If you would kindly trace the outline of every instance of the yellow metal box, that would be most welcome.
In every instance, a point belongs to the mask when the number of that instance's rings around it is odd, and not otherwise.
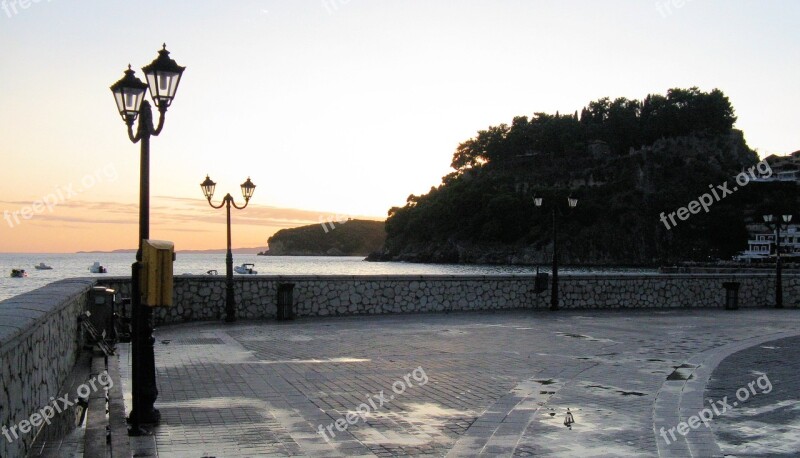
[[[144,240],[142,257],[143,269],[141,278],[143,299],[144,304],[151,307],[172,306],[173,302],[173,262],[175,258],[173,241]]]

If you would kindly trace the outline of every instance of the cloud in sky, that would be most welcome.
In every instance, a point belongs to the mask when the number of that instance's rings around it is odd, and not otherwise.
[[[26,220],[18,212],[22,207],[31,206],[30,201],[0,201],[0,210],[11,216],[0,221],[0,252],[16,252],[45,251],[49,252],[91,250],[111,250],[135,246],[138,229],[138,205],[111,202],[71,200],[55,207],[52,212],[44,211]],[[151,238],[172,240],[182,249],[198,249],[219,248],[225,245],[226,218],[224,209],[214,210],[205,200],[165,196],[154,196],[151,200]],[[319,219],[334,213],[266,206],[251,203],[245,210],[231,210],[234,246],[265,246],[269,236],[281,229],[319,223]],[[37,234],[46,233],[53,235],[56,230],[67,236],[67,246],[61,237],[51,237],[50,243],[31,242]]]

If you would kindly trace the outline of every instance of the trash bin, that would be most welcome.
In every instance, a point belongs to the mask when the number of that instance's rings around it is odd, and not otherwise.
[[[535,279],[534,292],[537,294],[544,292],[548,289],[549,275],[548,273],[536,273]]]
[[[282,321],[295,319],[295,316],[293,302],[293,289],[296,284],[290,283],[284,283],[282,284],[278,284],[277,301],[277,320]]]
[[[104,340],[109,341],[114,341],[116,337],[114,327],[115,290],[101,286],[95,286],[90,292],[88,300],[87,309],[90,313],[89,320],[99,333],[104,333]]]
[[[740,283],[736,282],[724,282],[723,285],[726,291],[726,295],[725,310],[736,310],[739,308],[738,299],[738,294],[740,286]]]

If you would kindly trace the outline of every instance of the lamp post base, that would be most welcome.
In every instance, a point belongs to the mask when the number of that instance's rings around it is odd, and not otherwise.
[[[149,410],[131,411],[127,421],[130,425],[136,426],[143,425],[157,425],[160,421],[161,417],[160,410],[153,408]]]
[[[158,424],[161,418],[160,413],[154,406],[158,393],[156,382],[153,329],[151,323],[152,310],[142,303],[141,292],[141,274],[142,264],[138,261],[132,265],[132,292],[131,296],[132,312],[132,340],[131,344],[132,376],[132,409],[127,421],[135,432],[141,424]]]

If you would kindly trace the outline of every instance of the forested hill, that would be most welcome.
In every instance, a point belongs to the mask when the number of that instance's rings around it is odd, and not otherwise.
[[[742,132],[732,129],[736,119],[730,100],[719,90],[705,92],[692,88],[671,90],[665,95],[649,95],[642,100],[600,98],[574,114],[537,114],[515,117],[510,125],[502,124],[478,132],[476,136],[458,145],[452,160],[453,171],[426,195],[410,195],[404,208],[391,208],[386,224],[387,238],[384,248],[369,259],[429,262],[534,263],[547,261],[552,253],[551,204],[567,213],[567,195],[579,198],[578,207],[560,218],[561,261],[574,264],[655,264],[690,259],[726,258],[746,247],[746,208],[758,200],[759,186],[753,185],[715,204],[708,214],[702,212],[668,230],[659,220],[660,213],[675,211],[709,190],[708,186],[728,182],[745,167],[758,163],[757,155],[747,146]],[[534,194],[544,198],[545,206],[538,210],[531,201]]]
[[[379,221],[359,220],[334,221],[278,231],[268,239],[269,250],[263,254],[267,255],[302,256],[364,256],[380,248],[384,243],[386,236],[384,228],[384,222]]]

